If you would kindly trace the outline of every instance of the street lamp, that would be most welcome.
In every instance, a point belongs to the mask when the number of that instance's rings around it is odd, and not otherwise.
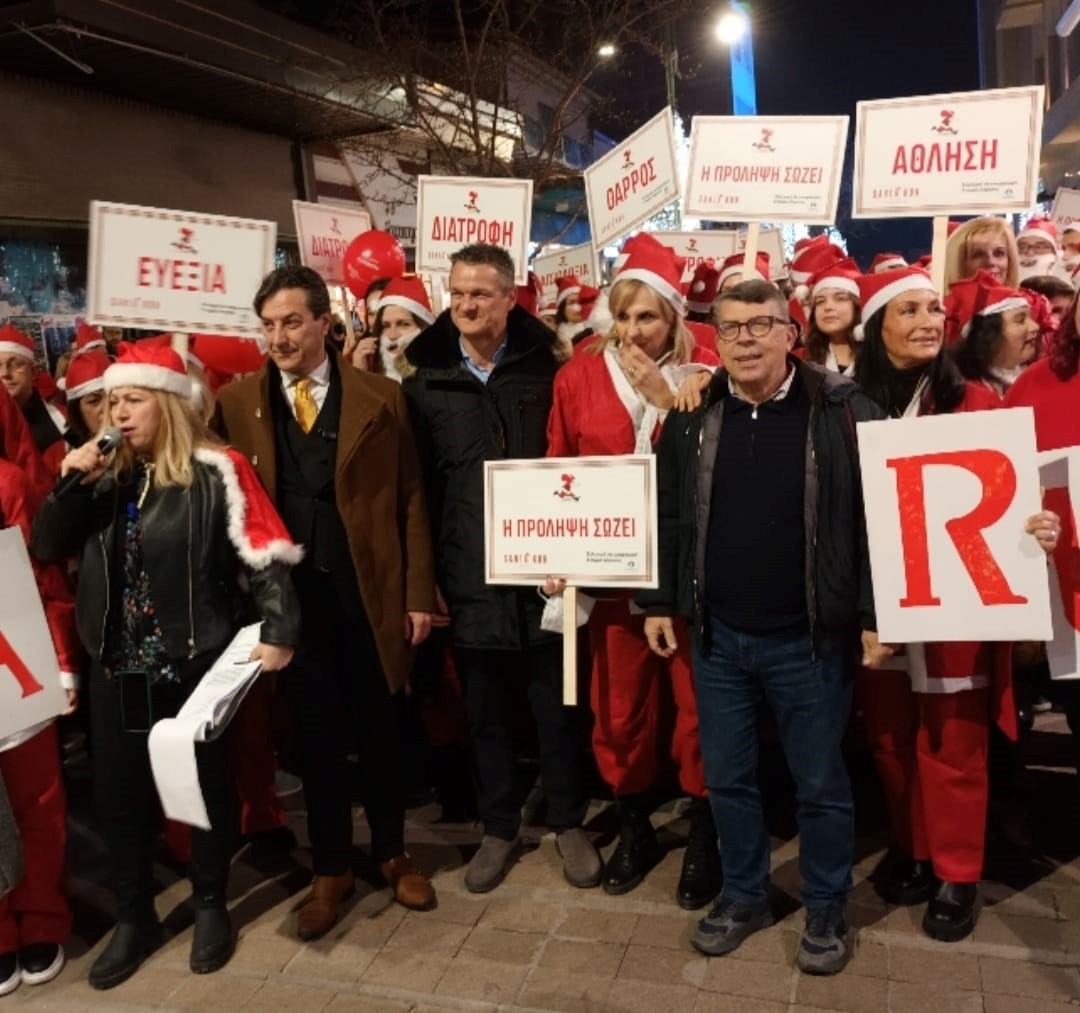
[[[602,43],[597,50],[597,55],[602,58],[612,58],[616,53],[616,48],[614,44],[610,43]]]
[[[745,12],[738,8],[734,7],[722,15],[715,26],[715,33],[717,40],[726,46],[733,47],[742,41],[750,31],[749,20]]]
[[[718,20],[715,27],[716,38],[729,49],[731,73],[732,111],[733,115],[756,115],[757,110],[752,31],[748,5],[738,0],[732,0],[730,7]]]

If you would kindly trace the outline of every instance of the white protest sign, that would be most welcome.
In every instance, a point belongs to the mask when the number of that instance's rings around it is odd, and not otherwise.
[[[1029,407],[858,423],[858,437],[879,636],[883,643],[947,641],[1047,639],[1052,635],[1046,557],[1034,538],[1023,531],[1027,518],[1041,510],[1033,414]]]
[[[583,172],[592,243],[597,250],[612,244],[619,237],[630,232],[678,198],[680,193],[680,176],[676,160],[672,111],[667,107]]]
[[[367,212],[329,205],[293,200],[293,211],[302,263],[316,271],[328,285],[340,286],[345,284],[342,261],[345,250],[355,237],[371,229],[371,217]]]
[[[783,245],[782,235],[780,229],[770,228],[763,228],[759,230],[757,251],[767,253],[770,258],[770,273],[773,280],[787,276],[787,260]],[[746,230],[740,230],[737,236],[736,242],[737,252],[744,252],[747,240],[747,234]]]
[[[690,160],[684,213],[714,220],[750,222],[795,222],[810,225],[831,225],[835,221],[848,127],[848,116],[695,116],[692,121]]]
[[[68,708],[66,694],[60,686],[58,662],[21,530],[15,526],[0,531],[0,571],[5,577],[0,583],[0,739],[57,716]]]
[[[540,254],[534,258],[532,268],[546,292],[553,293],[557,278],[571,275],[576,276],[581,283],[594,287],[599,287],[599,277],[596,253],[590,242],[580,245]]]
[[[858,102],[857,113],[852,214],[856,218],[941,216],[1031,210],[1037,203],[1044,89],[1042,85],[918,97]]]
[[[655,459],[654,455],[487,461],[484,466],[485,512],[485,580],[492,584],[536,585],[549,575],[564,578],[568,584],[602,587],[657,587],[657,511]]]
[[[90,229],[87,320],[97,325],[258,337],[262,331],[252,305],[252,299],[265,275],[274,267],[276,225],[272,222],[96,201],[90,204]]]
[[[653,233],[654,237],[674,250],[676,254],[686,259],[686,265],[683,277],[684,282],[689,281],[700,264],[704,263],[718,268],[725,259],[736,252],[737,232],[733,229],[718,230],[681,231],[662,231]]]
[[[417,218],[416,271],[450,272],[450,255],[462,247],[474,243],[487,243],[505,248],[515,263],[517,284],[527,284],[528,262],[527,258],[532,208],[533,180],[433,176],[421,175],[417,181]]]
[[[1080,503],[1080,447],[1040,453],[1040,480],[1045,491],[1044,502],[1046,509],[1054,511],[1061,519],[1060,535],[1050,562],[1050,593],[1053,627],[1053,637],[1046,645],[1051,679],[1080,679],[1080,569],[1077,562],[1080,552],[1077,537],[1077,520],[1076,505]]]
[[[1065,188],[1059,188],[1056,192],[1050,215],[1060,234],[1066,227],[1080,223],[1080,190]]]

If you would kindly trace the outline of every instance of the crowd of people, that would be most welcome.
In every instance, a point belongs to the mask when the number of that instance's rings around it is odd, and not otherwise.
[[[468,245],[451,257],[449,308],[436,316],[419,277],[379,278],[361,305],[360,333],[343,344],[323,279],[305,266],[276,268],[253,295],[266,353],[216,360],[222,343],[196,335],[186,361],[165,336],[119,344],[84,324],[58,387],[35,363],[35,343],[11,326],[0,328],[0,518],[26,538],[70,709],[88,705],[93,782],[109,856],[117,925],[88,972],[92,987],[108,990],[130,977],[163,939],[150,873],[159,834],[188,861],[195,914],[189,966],[198,974],[224,967],[236,946],[225,890],[237,840],[284,826],[274,787],[278,764],[302,778],[314,878],[295,915],[298,938],[313,941],[330,931],[356,887],[352,805],[357,782],[371,836],[369,876],[413,911],[437,906],[431,875],[409,856],[405,828],[412,737],[467,750],[480,843],[463,872],[469,892],[495,890],[518,857],[522,818],[515,744],[526,699],[535,732],[548,823],[569,884],[622,896],[639,885],[663,855],[650,815],[671,785],[686,797],[689,832],[674,901],[687,910],[709,908],[691,938],[698,951],[719,957],[771,923],[769,842],[758,784],[759,719],[767,706],[796,785],[805,925],[795,962],[806,973],[838,973],[852,955],[845,909],[854,858],[854,807],[842,740],[857,709],[881,780],[893,842],[875,883],[891,904],[928,904],[922,927],[933,940],[958,941],[974,930],[984,858],[992,726],[1015,740],[1019,725],[1010,643],[882,644],[877,635],[856,432],[857,421],[1032,406],[1040,450],[1080,445],[1080,316],[1071,278],[1080,256],[1080,235],[1036,218],[1016,238],[1004,220],[981,217],[955,228],[946,253],[944,292],[922,265],[883,253],[866,272],[824,236],[800,244],[780,288],[765,256],[702,265],[684,285],[684,261],[653,234],[629,238],[604,292],[563,277],[552,305],[536,285],[516,287],[514,262],[499,246]],[[590,799],[589,765],[575,709],[563,704],[561,637],[549,620],[566,585],[554,574],[539,587],[490,586],[484,580],[483,465],[488,460],[653,453],[658,456],[660,579],[655,591],[592,593],[585,627],[592,759],[618,810],[618,843],[604,862],[584,824]],[[56,977],[73,922],[65,891],[65,797],[55,721],[0,741],[0,769],[26,868],[0,902],[0,995]],[[156,799],[146,740],[155,721],[174,716],[236,631],[256,622],[263,673],[226,734],[195,749],[210,829],[167,826]],[[1057,499],[1016,532],[1050,552],[1074,540],[1071,511]],[[1080,721],[1080,693],[1059,692],[1073,731]],[[276,701],[285,701],[288,749],[272,727]]]

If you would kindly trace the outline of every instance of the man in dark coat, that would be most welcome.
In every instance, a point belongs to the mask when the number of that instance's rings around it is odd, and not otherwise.
[[[597,852],[580,827],[587,806],[572,715],[562,704],[560,640],[538,628],[543,606],[535,588],[488,586],[484,580],[483,465],[486,460],[544,457],[553,378],[560,363],[556,334],[515,304],[514,264],[503,248],[476,243],[451,256],[451,307],[409,345],[404,389],[410,407],[434,529],[437,583],[449,608],[455,663],[465,696],[474,754],[474,774],[485,837],[466,871],[465,884],[471,892],[486,892],[497,886],[513,862],[520,828],[520,806],[514,790],[514,761],[506,707],[513,681],[524,682],[538,731],[542,779],[548,800],[548,823],[555,832],[567,880],[578,887],[597,885],[602,868]]]

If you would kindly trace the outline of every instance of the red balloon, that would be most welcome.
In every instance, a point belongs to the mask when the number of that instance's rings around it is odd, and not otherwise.
[[[378,278],[399,276],[404,273],[406,265],[405,252],[398,240],[388,232],[372,229],[355,237],[344,251],[342,263],[346,286],[357,299],[363,299],[369,286]]]
[[[266,356],[257,340],[253,339],[207,334],[194,334],[191,340],[191,352],[209,369],[228,374],[244,374],[257,371],[264,363]]]

